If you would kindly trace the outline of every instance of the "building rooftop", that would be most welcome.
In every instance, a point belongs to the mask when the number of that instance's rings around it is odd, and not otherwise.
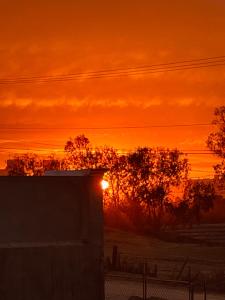
[[[82,170],[65,170],[57,171],[50,170],[52,171],[46,171],[44,174],[44,176],[79,176],[87,176],[102,175],[106,172],[107,172],[107,169],[86,169]]]

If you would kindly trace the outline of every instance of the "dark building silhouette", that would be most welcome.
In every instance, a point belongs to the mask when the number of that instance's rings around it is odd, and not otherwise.
[[[93,171],[57,172],[50,172],[46,174],[51,176],[35,177],[0,177],[0,187],[1,193],[0,212],[0,299],[9,300],[57,300],[75,300],[104,299],[103,254],[103,224],[101,179],[103,174],[102,169]]]

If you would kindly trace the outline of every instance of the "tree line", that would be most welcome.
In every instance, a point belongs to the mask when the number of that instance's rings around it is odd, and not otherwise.
[[[83,135],[79,135],[74,138],[69,139],[66,143],[64,150],[65,154],[62,160],[57,160],[53,155],[46,160],[41,160],[37,154],[26,154],[14,157],[14,162],[9,170],[9,175],[14,176],[25,176],[29,175],[40,176],[44,174],[45,170],[76,170],[81,169],[104,168],[108,170],[105,175],[105,179],[109,184],[109,188],[104,191],[104,203],[105,219],[106,223],[112,226],[127,227],[138,230],[156,232],[169,225],[184,224],[191,224],[197,222],[201,222],[202,215],[212,209],[217,198],[214,186],[211,181],[207,181],[191,180],[189,177],[190,165],[187,158],[177,149],[141,147],[127,154],[120,154],[117,150],[112,147],[105,146],[101,147],[93,147],[87,137]],[[218,131],[210,134],[207,141],[207,145],[214,153],[222,158],[222,162],[214,167],[217,177],[224,181],[224,163],[225,153],[224,149],[225,141],[225,106],[215,110],[215,123],[218,127]]]

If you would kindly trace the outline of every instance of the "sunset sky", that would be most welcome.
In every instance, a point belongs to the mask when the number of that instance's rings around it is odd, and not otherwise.
[[[225,55],[225,0],[156,0],[109,0],[105,1],[91,0],[0,0],[0,79],[39,76],[47,76],[95,71],[108,69],[156,64],[204,58]],[[225,66],[208,68],[176,71],[117,78],[82,79],[73,81],[21,84],[0,84],[0,167],[4,167],[5,161],[10,153],[32,149],[42,154],[54,149],[62,150],[65,142],[69,137],[82,133],[86,134],[94,145],[108,144],[120,149],[131,149],[138,146],[155,146],[176,147],[187,152],[206,151],[205,140],[214,126],[171,127],[157,127],[137,129],[96,129],[76,130],[72,127],[110,127],[212,123],[214,108],[225,104]],[[217,160],[211,155],[189,155],[193,170],[192,176],[208,177],[212,172],[211,166]]]

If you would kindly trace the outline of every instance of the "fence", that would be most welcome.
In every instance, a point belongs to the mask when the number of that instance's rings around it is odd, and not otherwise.
[[[158,265],[152,263],[152,260],[140,256],[136,256],[121,252],[118,251],[118,247],[114,245],[112,253],[112,257],[107,257],[105,260],[105,269],[107,272],[110,271],[116,271],[124,273],[140,274],[141,276],[143,273],[145,267],[145,273],[150,277],[155,277],[156,279],[158,272]]]
[[[131,277],[127,276],[111,275],[108,274],[105,279],[105,299],[108,300],[144,300],[148,299],[155,300],[194,300],[194,291],[191,285],[187,282],[169,281],[153,279],[152,278],[136,276]]]
[[[149,292],[156,296],[167,299],[164,295],[171,294],[175,289],[179,289],[178,293],[183,295],[180,299],[192,299],[195,293],[195,300],[216,299],[222,295],[222,299],[225,300],[225,273],[222,261],[220,269],[217,261],[201,261],[188,257],[165,258],[160,260],[154,259],[148,257],[129,255],[131,254],[119,251],[117,246],[114,246],[112,250],[112,255],[105,258],[105,274],[116,274],[120,276],[118,278],[114,277],[109,280],[106,280],[106,294],[109,295],[115,288],[115,284],[122,288],[120,290],[121,295],[125,294],[130,296],[125,298],[127,299],[133,295],[137,295],[142,298],[149,298]],[[140,291],[140,288],[137,283],[143,280],[143,275],[147,279],[145,297],[143,291]],[[131,288],[130,279],[135,279],[134,287]],[[200,270],[201,263],[205,263],[204,269]],[[208,263],[213,264],[213,269],[209,269]],[[144,283],[142,282],[141,286],[143,289]],[[186,291],[184,295],[184,290],[188,291],[188,297]],[[218,296],[208,296],[216,294]],[[119,278],[122,282],[118,282]]]
[[[174,274],[170,280],[161,277],[161,271],[158,272],[158,265],[153,263],[150,259],[138,256],[133,256],[118,251],[118,247],[114,245],[111,258],[106,258],[105,265],[105,300],[137,300],[141,299],[146,300],[193,300],[199,299],[204,300],[208,299],[206,285],[205,281],[199,277],[199,273],[193,275],[189,266],[187,276],[183,279],[181,279],[188,262],[187,258],[183,261],[178,270]]]

